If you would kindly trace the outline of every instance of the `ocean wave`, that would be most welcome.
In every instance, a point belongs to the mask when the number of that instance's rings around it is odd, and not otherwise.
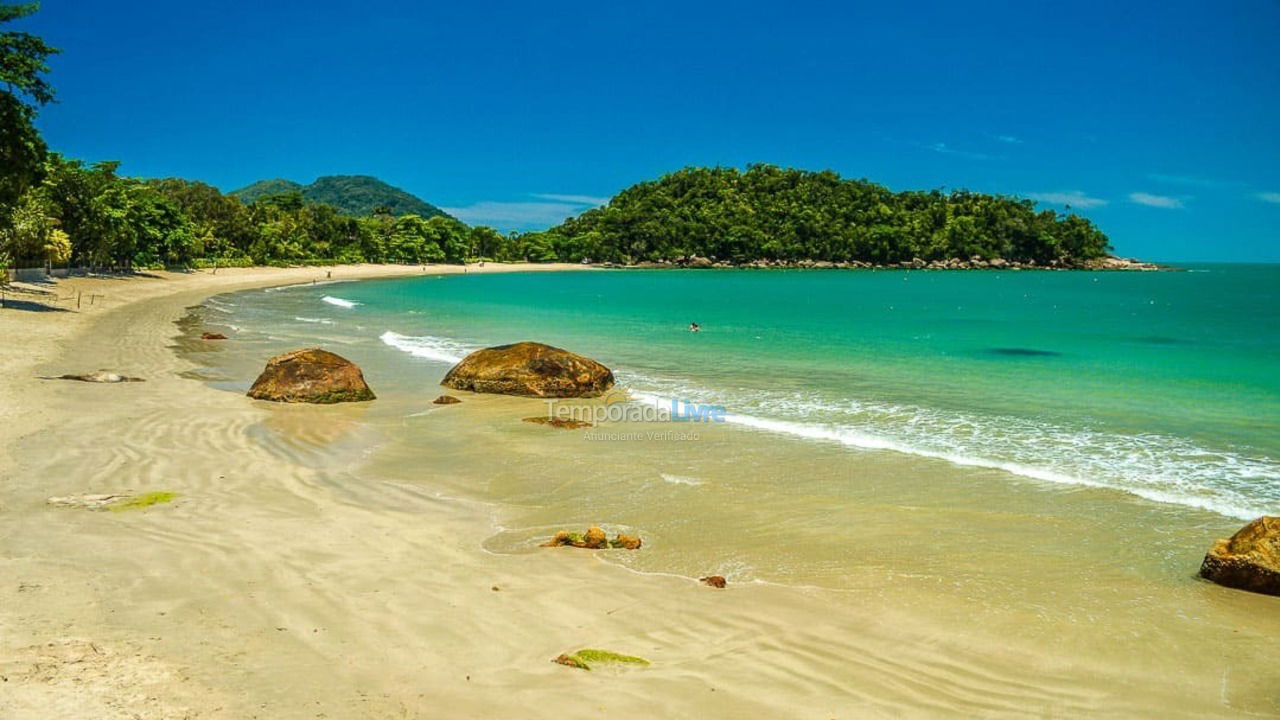
[[[337,297],[326,295],[321,298],[322,301],[329,304],[349,309],[353,308],[361,304],[356,302]]]
[[[1157,502],[1206,510],[1237,519],[1251,519],[1280,510],[1280,463],[1273,459],[1204,448],[1187,439],[1157,434],[1126,435],[1007,416],[988,416],[892,404],[829,400],[815,396],[744,392],[729,399],[708,389],[676,381],[654,391],[631,391],[634,400],[667,408],[672,401],[729,405],[725,422],[755,430],[863,450],[888,451],[941,460],[955,465],[998,470],[1042,482],[1117,490]],[[628,376],[634,383],[644,376]]]
[[[451,339],[432,336],[408,336],[390,331],[386,331],[379,337],[385,344],[417,357],[453,364],[459,362],[474,349]]]
[[[333,320],[327,319],[294,316],[294,320],[308,323],[333,325]]]

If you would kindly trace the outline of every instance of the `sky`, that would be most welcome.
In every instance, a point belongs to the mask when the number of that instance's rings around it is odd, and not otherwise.
[[[1067,205],[1099,224],[1120,254],[1159,261],[1280,261],[1280,1],[1211,2],[917,2],[549,3],[278,0],[199,2],[44,0],[40,13],[17,24],[63,50],[50,64],[58,99],[37,120],[51,147],[72,158],[121,161],[125,175],[198,179],[227,191],[276,176],[307,183],[324,174],[369,174],[408,190],[469,223],[524,230],[549,227],[631,185],[687,166],[767,163],[870,179],[896,190],[942,187],[1027,196],[1058,210]]]

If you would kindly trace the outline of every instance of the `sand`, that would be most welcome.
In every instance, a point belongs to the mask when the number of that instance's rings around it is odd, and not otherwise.
[[[124,279],[75,279],[58,282],[58,296],[83,293],[79,311],[0,310],[0,624],[0,718],[415,718],[690,717],[1115,716],[1205,717],[1232,714],[1215,694],[1171,697],[1177,678],[1152,677],[1139,667],[1122,676],[1047,655],[1030,656],[995,645],[981,649],[982,664],[956,661],[975,652],[860,595],[835,603],[829,591],[758,584],[712,589],[687,578],[633,573],[575,548],[517,555],[486,552],[494,508],[452,497],[431,482],[431,466],[403,478],[362,478],[334,484],[306,462],[306,447],[320,436],[359,428],[360,407],[281,407],[220,391],[184,374],[195,366],[171,349],[184,308],[218,292],[323,279],[325,269],[228,270]],[[120,514],[50,506],[49,496],[177,492],[174,502]],[[557,656],[586,646],[646,657],[650,667],[586,672],[550,662]],[[297,436],[298,462],[286,462],[251,439],[263,425]],[[105,385],[36,379],[102,369],[145,378],[147,382]],[[422,268],[335,267],[334,279],[422,274]],[[568,268],[487,266],[470,272]]]

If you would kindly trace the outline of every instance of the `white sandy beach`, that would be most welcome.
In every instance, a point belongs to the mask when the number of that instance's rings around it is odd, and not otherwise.
[[[826,591],[756,584],[713,590],[685,578],[636,574],[604,562],[588,551],[560,550],[505,556],[483,550],[493,509],[446,496],[430,486],[431,466],[412,482],[367,479],[336,487],[304,464],[288,464],[251,441],[250,428],[265,422],[298,429],[298,443],[360,422],[359,406],[277,408],[180,375],[194,366],[171,349],[184,308],[218,292],[323,279],[324,268],[228,270],[124,279],[74,279],[58,282],[59,295],[99,293],[105,297],[75,312],[0,311],[0,597],[0,718],[363,718],[702,717],[1136,716],[1158,707],[1165,718],[1229,715],[1213,688],[1194,685],[1171,695],[1180,681],[1143,668],[1083,667],[1070,657],[1033,656],[997,645],[981,649],[982,665],[960,659],[954,639],[910,624],[882,605],[854,599],[833,603]],[[125,514],[49,507],[50,496],[155,491],[179,493],[175,502]],[[642,670],[582,672],[551,663],[556,655],[587,646],[643,656],[654,664]],[[38,376],[99,370],[143,377],[147,382],[107,385],[39,380]],[[420,274],[422,268],[365,266],[333,268],[334,280]],[[573,266],[489,266],[468,271],[566,270]]]

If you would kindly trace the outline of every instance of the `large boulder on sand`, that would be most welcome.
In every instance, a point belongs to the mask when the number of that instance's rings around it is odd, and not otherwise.
[[[375,396],[366,383],[359,367],[336,354],[321,349],[312,348],[295,351],[271,358],[247,394],[252,398],[281,402],[296,402],[325,404],[374,400]]]
[[[540,397],[597,397],[613,386],[614,378],[610,369],[593,360],[565,350],[534,342],[521,342],[479,350],[470,354],[448,372],[442,382],[445,387],[475,392]]]
[[[1246,525],[1229,539],[1218,540],[1205,556],[1199,575],[1227,587],[1280,596],[1280,517],[1263,516]]]

